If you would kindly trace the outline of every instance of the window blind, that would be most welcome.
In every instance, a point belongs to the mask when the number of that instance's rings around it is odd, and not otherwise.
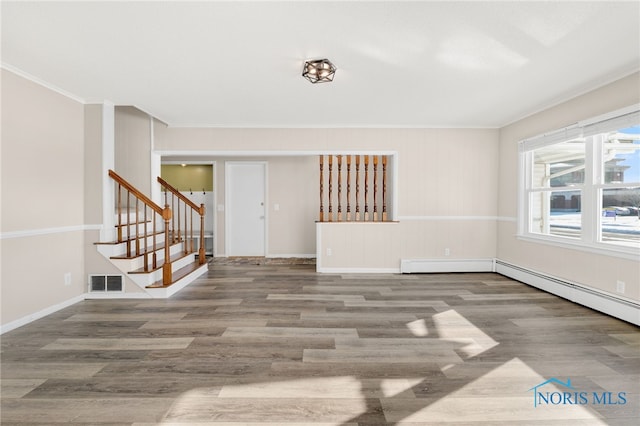
[[[523,140],[519,142],[519,148],[520,152],[525,152],[562,142],[585,137],[591,136],[595,134],[617,130],[640,124],[640,104],[636,104],[625,108],[587,120],[582,121],[566,127],[547,133]]]

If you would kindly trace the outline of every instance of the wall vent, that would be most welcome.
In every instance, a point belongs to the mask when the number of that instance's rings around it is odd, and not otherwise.
[[[124,275],[107,275],[93,274],[89,276],[89,292],[124,292]]]

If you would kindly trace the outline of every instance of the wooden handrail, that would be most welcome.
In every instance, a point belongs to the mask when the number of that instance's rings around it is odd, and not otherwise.
[[[157,267],[156,219],[161,219],[164,223],[164,258],[162,268],[164,285],[170,285],[172,281],[172,268],[170,257],[169,223],[173,213],[167,204],[163,209],[136,188],[112,170],[108,170],[108,174],[117,184],[117,213],[118,219],[117,228],[117,242],[126,244],[126,257],[133,257],[132,242],[135,247],[135,256],[143,256],[143,271],[149,271],[150,262],[153,269]],[[147,224],[149,220],[146,209],[150,209],[157,214],[152,220],[153,232],[149,236]],[[126,192],[126,224],[122,219],[123,212],[122,193],[123,188]],[[135,203],[134,219],[132,222],[130,196],[134,195]],[[147,238],[152,237],[151,262],[149,260],[149,252]],[[143,222],[140,221],[140,202],[144,203]],[[127,237],[125,241],[123,234],[123,228],[127,229]],[[143,224],[143,234],[140,235],[139,225]],[[133,236],[131,229],[132,225],[134,229]]]
[[[193,216],[191,215],[191,223],[189,229],[187,229],[188,224],[187,207],[191,207],[191,213],[196,212],[200,217],[200,229],[198,255],[200,264],[206,263],[206,254],[204,242],[204,218],[206,213],[204,204],[198,206],[190,200],[177,189],[160,177],[156,179],[165,190],[165,198],[168,192],[172,194],[172,202],[175,196],[178,200],[178,206],[174,208],[177,213],[177,218],[178,224],[177,229],[174,222],[171,234],[177,241],[181,241],[184,236],[184,246],[185,254],[190,253],[194,251],[193,236]],[[184,202],[184,234],[182,234],[181,225],[180,202]],[[167,221],[167,231],[169,228],[169,224]]]
[[[188,205],[193,209],[197,211],[201,208],[198,206],[181,193],[180,193],[178,189],[177,189],[172,186],[167,182],[160,177],[157,177],[157,180],[161,185],[163,187],[170,192],[171,192]]]
[[[138,190],[117,174],[113,170],[109,170],[109,176],[126,189],[133,195],[138,199],[142,201],[151,208],[157,213],[161,215],[163,214],[163,208],[159,206],[154,202]]]

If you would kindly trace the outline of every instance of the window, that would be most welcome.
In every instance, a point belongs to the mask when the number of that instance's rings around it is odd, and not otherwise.
[[[521,236],[561,243],[637,254],[640,247],[640,105],[594,119],[548,134],[520,142],[521,186],[520,199],[519,232]]]

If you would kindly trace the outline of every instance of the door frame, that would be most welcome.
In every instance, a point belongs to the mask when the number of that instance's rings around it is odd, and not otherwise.
[[[225,197],[225,223],[224,250],[226,258],[230,256],[229,250],[230,234],[230,223],[229,219],[230,215],[229,206],[229,198],[231,182],[230,174],[228,165],[263,165],[264,201],[264,219],[263,223],[264,251],[263,256],[267,258],[268,248],[268,214],[269,210],[268,205],[268,161],[239,161],[231,160],[224,162]]]

